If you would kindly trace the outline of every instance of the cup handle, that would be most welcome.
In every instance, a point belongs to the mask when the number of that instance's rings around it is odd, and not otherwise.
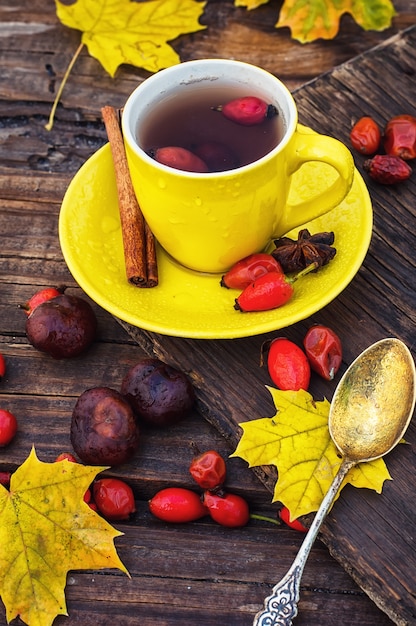
[[[343,143],[334,138],[316,133],[308,128],[299,124],[292,141],[291,154],[288,160],[288,169],[287,173],[291,180],[290,185],[294,181],[292,176],[303,164],[313,161],[330,165],[338,174],[335,180],[324,190],[303,201],[293,204],[287,204],[286,209],[282,217],[278,222],[275,237],[280,237],[291,230],[327,213],[341,203],[350,191],[354,176],[354,161],[351,153]]]

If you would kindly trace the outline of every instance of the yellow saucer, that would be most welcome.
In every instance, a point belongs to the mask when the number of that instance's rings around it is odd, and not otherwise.
[[[184,268],[171,259],[162,249],[158,247],[159,286],[147,289],[139,288],[127,283],[124,267],[124,258],[113,164],[109,144],[106,144],[84,164],[69,185],[62,204],[59,221],[59,234],[62,251],[69,269],[80,287],[100,306],[118,318],[132,325],[162,334],[192,338],[235,338],[255,335],[287,327],[315,313],[339,295],[359,270],[370,244],[372,229],[372,207],[368,191],[360,174],[356,171],[352,190],[342,204],[328,214],[306,225],[311,234],[322,231],[334,231],[337,254],[327,266],[295,283],[295,294],[289,302],[280,308],[268,312],[242,313],[234,309],[234,301],[240,292],[220,287],[220,275],[201,274]],[[321,185],[327,185],[330,173],[323,164],[305,165],[296,175],[293,195],[299,197],[314,194]],[[298,230],[288,234],[296,239]]]

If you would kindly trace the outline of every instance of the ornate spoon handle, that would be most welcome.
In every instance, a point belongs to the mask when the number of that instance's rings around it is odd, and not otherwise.
[[[297,614],[297,603],[299,599],[300,583],[304,568],[311,549],[323,522],[334,501],[340,486],[349,470],[354,466],[357,462],[344,458],[320,506],[292,565],[284,577],[274,587],[271,595],[266,598],[264,602],[265,609],[257,614],[254,619],[253,626],[292,626],[292,620]]]

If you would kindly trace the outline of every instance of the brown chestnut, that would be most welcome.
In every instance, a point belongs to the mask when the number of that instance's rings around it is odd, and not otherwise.
[[[149,425],[159,427],[173,425],[187,416],[193,408],[195,401],[195,394],[193,386],[186,374],[156,358],[144,358],[128,371],[122,382],[121,393],[130,403],[138,419]]]
[[[91,344],[95,338],[97,326],[97,320],[94,312],[90,304],[82,298],[61,293],[61,294],[44,301],[31,310],[26,321],[26,332],[29,342],[37,349],[48,354],[57,359],[63,359],[77,356],[84,352]]]
[[[93,465],[117,465],[127,462],[137,450],[139,442],[139,429],[132,408],[125,398],[116,390],[106,387],[96,387],[87,390],[79,397],[73,410],[70,433],[71,442],[75,452],[83,462]]]

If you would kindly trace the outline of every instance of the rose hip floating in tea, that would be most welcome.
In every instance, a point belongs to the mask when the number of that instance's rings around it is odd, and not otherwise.
[[[207,165],[209,171],[214,172],[226,171],[239,167],[240,161],[236,154],[224,143],[216,141],[204,141],[204,142],[197,144],[194,149],[194,153]]]
[[[173,168],[185,171],[200,173],[204,173],[208,172],[208,167],[204,161],[198,156],[185,148],[177,146],[165,146],[149,151],[150,156],[160,163]]]
[[[259,98],[255,98],[256,107],[250,109],[250,116],[241,118],[250,120],[250,124],[236,123],[218,111],[218,103],[240,102],[241,88],[225,85],[212,85],[201,85],[189,92],[175,94],[174,98],[163,100],[153,106],[146,120],[146,126],[140,132],[140,145],[149,156],[169,167],[181,170],[201,173],[229,171],[255,161],[267,154],[278,144],[283,134],[283,122],[266,103]],[[267,117],[267,110],[272,115],[272,119]]]
[[[221,112],[226,118],[232,121],[245,126],[250,126],[260,124],[266,119],[269,119],[277,115],[277,110],[275,106],[266,102],[260,98],[253,96],[246,96],[229,101],[225,104],[214,107],[214,110]]]

